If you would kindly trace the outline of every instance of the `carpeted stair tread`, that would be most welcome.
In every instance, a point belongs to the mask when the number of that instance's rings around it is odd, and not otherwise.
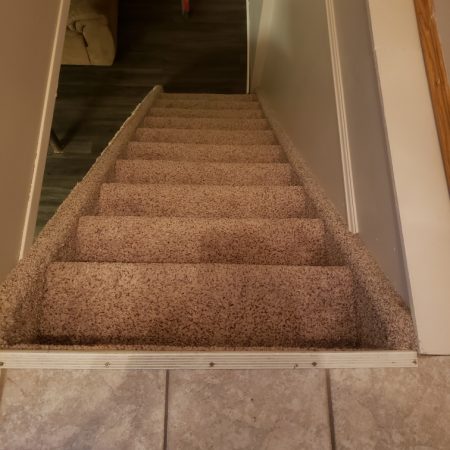
[[[180,108],[184,109],[188,108],[199,109],[214,109],[212,110],[225,109],[227,110],[232,109],[261,110],[259,102],[255,101],[235,101],[229,100],[219,101],[197,100],[178,100],[164,99],[155,101],[153,106],[159,108]]]
[[[254,119],[260,119],[264,118],[264,114],[261,110],[253,109],[219,109],[215,110],[211,109],[173,108],[162,108],[157,107],[149,109],[148,116],[157,117],[171,117],[214,118],[231,118]]]
[[[354,345],[357,339],[354,311],[353,284],[351,272],[345,267],[313,267],[230,265],[197,265],[96,263],[52,263],[47,271],[46,288],[40,310],[39,339],[41,343],[80,344],[138,344],[180,346],[225,346],[231,350],[235,347],[341,347]]]
[[[247,264],[326,265],[324,230],[323,222],[318,219],[231,219],[173,218],[86,216],[80,218],[77,233],[77,260],[82,261],[179,263],[224,263]]]
[[[278,144],[275,136],[271,130],[252,130],[248,131],[224,130],[199,130],[179,129],[137,128],[135,136],[135,140],[149,142],[187,143],[200,144],[240,144],[244,145],[263,144]]]
[[[125,183],[177,184],[214,185],[292,185],[299,184],[289,164],[285,163],[221,163],[199,162],[149,160],[117,160],[115,168],[115,181]]]
[[[224,94],[202,93],[161,93],[158,99],[165,100],[190,100],[213,101],[234,101],[239,102],[244,101],[253,101],[253,102],[258,100],[256,94]]]
[[[165,143],[136,142],[129,142],[125,155],[127,159],[163,160],[180,161],[229,162],[269,163],[278,162],[284,162],[286,158],[280,145],[223,145],[201,144]]]
[[[85,345],[95,351],[124,349],[186,352],[194,349],[212,351],[309,351],[313,349],[353,349],[406,350],[416,348],[411,317],[360,242],[349,233],[336,211],[326,201],[268,107],[263,109],[255,95],[192,94],[163,93],[156,87],[136,109],[81,183],[77,186],[38,238],[31,252],[0,288],[0,343],[3,349],[36,349],[53,352],[57,349],[86,351]]]
[[[163,217],[254,218],[288,218],[301,217],[305,215],[306,200],[303,188],[296,186],[222,186],[178,185],[147,185],[111,183],[101,185],[98,214],[110,216],[140,216]]]
[[[163,117],[146,117],[143,124],[145,127],[154,128],[158,128],[191,129],[196,130],[200,129],[221,130],[268,130],[270,127],[266,119],[221,118],[197,118]]]

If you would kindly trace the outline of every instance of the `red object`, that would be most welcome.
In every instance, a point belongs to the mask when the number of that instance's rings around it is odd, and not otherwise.
[[[188,14],[190,11],[190,0],[182,0],[182,13],[184,14]]]

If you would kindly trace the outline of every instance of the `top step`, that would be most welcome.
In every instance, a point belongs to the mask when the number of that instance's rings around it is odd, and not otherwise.
[[[211,109],[216,110],[220,109],[233,110],[239,110],[243,109],[250,110],[260,110],[260,104],[256,101],[236,101],[232,99],[216,100],[202,100],[188,99],[190,100],[182,99],[184,100],[161,98],[157,98],[153,106],[157,108],[176,108],[181,109],[192,108],[205,110],[206,109]]]
[[[158,99],[171,100],[180,100],[213,101],[241,102],[252,101],[258,101],[256,94],[222,94],[200,93],[161,93],[158,97]]]
[[[261,110],[253,109],[236,109],[238,110],[230,109],[220,109],[214,110],[214,109],[168,108],[158,108],[152,107],[148,112],[148,117],[174,117],[197,118],[225,118],[258,119],[264,119],[264,114]]]

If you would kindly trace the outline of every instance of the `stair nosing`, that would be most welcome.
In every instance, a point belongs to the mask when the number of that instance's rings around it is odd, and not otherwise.
[[[313,270],[321,269],[322,270],[334,270],[332,269],[344,270],[350,274],[353,274],[348,264],[336,265],[337,264],[327,265],[306,265],[284,264],[269,264],[229,263],[214,262],[208,263],[193,263],[153,262],[119,262],[97,261],[79,261],[73,260],[71,261],[54,261],[49,264],[49,266],[79,265],[109,265],[144,266],[182,266],[180,267],[189,266],[199,267],[204,266],[204,267],[213,266],[223,266],[227,267],[231,266],[240,267],[245,266],[257,268],[261,267],[268,268],[280,268],[285,267],[302,269]]]
[[[138,185],[131,183],[109,181],[101,184],[101,187],[111,185],[118,186],[116,185],[131,186],[135,187],[140,186],[165,186],[174,188],[175,187],[191,187],[197,189],[205,189],[217,187],[228,189],[240,189],[244,186],[227,185],[215,184],[202,185],[182,183],[181,184],[173,185],[161,183],[141,183]],[[245,185],[245,189],[253,188],[263,190],[272,188],[287,189],[300,189],[304,190],[304,185]]]
[[[141,141],[132,140],[127,143],[127,146],[134,145],[144,146],[149,145],[156,145],[161,146],[168,145],[166,146],[175,145],[182,145],[196,147],[209,147],[207,148],[216,147],[255,147],[259,148],[264,147],[264,148],[271,147],[271,148],[275,147],[279,149],[284,149],[279,143],[277,144],[214,144],[200,143],[178,142],[163,142]]]
[[[200,161],[178,160],[160,159],[148,160],[144,160],[137,158],[131,158],[133,159],[125,158],[120,158],[115,161],[117,162],[129,161],[132,162],[141,162],[142,164],[163,163],[185,164],[208,165],[280,165],[292,167],[289,162],[220,162]]]
[[[268,129],[244,130],[239,129],[233,130],[234,129],[229,130],[225,129],[197,129],[175,128],[161,128],[141,126],[136,129],[136,131],[141,130],[164,131],[164,132],[169,131],[180,131],[187,132],[185,131],[200,132],[208,132],[231,133],[244,133],[248,134],[249,133],[274,134],[272,127]]]

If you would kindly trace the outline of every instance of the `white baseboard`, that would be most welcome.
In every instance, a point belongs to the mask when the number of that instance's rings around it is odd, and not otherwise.
[[[246,16],[247,38],[247,60],[246,87],[246,93],[249,94],[250,92],[250,57],[251,59],[250,50],[250,15],[249,10],[250,12],[250,7],[249,0],[246,0]]]
[[[266,61],[266,57],[270,41],[271,25],[274,8],[275,0],[264,0],[262,7],[257,38],[257,42],[255,52],[254,64],[250,80],[250,92],[255,92],[260,85],[264,68]]]
[[[356,233],[359,231],[353,175],[350,144],[346,109],[344,89],[338,38],[334,6],[334,0],[326,0],[326,5],[330,48],[332,64],[336,103],[337,114],[339,130],[342,165],[346,203],[348,228],[351,232]]]

